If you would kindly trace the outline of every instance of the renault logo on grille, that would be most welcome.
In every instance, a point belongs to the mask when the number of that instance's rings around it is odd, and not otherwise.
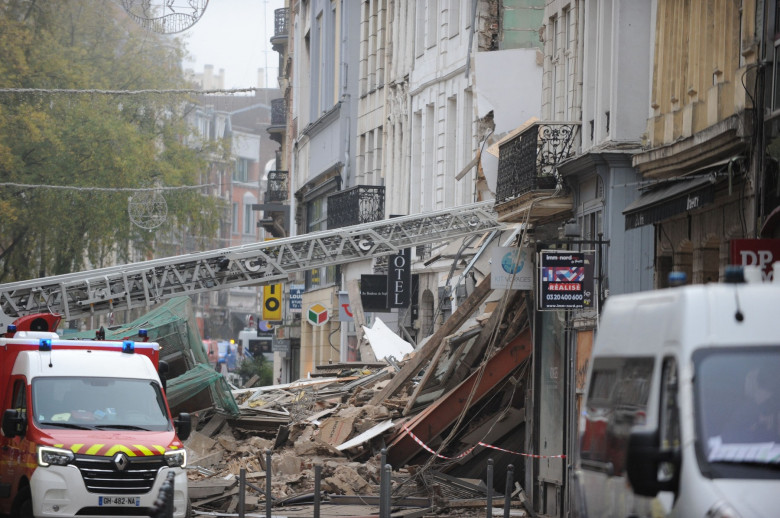
[[[118,453],[113,457],[113,461],[116,467],[119,471],[123,471],[127,468],[129,464],[129,460],[127,456],[123,453]]]

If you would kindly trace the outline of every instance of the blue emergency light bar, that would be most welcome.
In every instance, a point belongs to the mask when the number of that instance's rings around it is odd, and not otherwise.
[[[135,345],[134,341],[126,340],[122,342],[122,352],[124,353],[133,354],[135,351]]]
[[[43,338],[39,340],[39,351],[51,351],[52,349],[52,340],[48,338]]]

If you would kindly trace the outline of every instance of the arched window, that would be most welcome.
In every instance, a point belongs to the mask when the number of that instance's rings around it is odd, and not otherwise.
[[[434,328],[434,297],[431,291],[426,289],[423,293],[421,298],[419,310],[420,326],[420,334],[418,340],[430,335],[433,334]]]

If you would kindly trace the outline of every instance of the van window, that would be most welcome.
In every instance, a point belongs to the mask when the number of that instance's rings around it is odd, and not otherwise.
[[[252,339],[248,340],[248,349],[251,355],[256,356],[263,354],[267,354],[272,353],[272,341],[270,337],[267,339]]]
[[[704,474],[712,477],[745,478],[780,478],[780,472],[776,469],[780,461],[780,369],[780,346],[766,347],[711,348],[697,351],[693,356],[695,372],[694,392],[695,396],[694,411],[697,429],[697,452],[700,466]]]
[[[680,448],[680,431],[678,397],[678,381],[677,364],[674,358],[665,358],[663,364],[661,386],[661,406],[659,431],[660,435],[660,446],[662,450],[674,450]]]
[[[654,357],[642,357],[638,358],[595,358],[590,381],[587,407],[585,413],[585,428],[581,443],[582,468],[608,472],[611,476],[624,474],[627,442],[632,426],[644,422],[649,394],[654,363]]]
[[[679,384],[677,363],[674,358],[668,357],[663,360],[661,383],[659,429],[659,443],[661,452],[679,452],[681,443],[680,436],[680,415],[678,401],[678,390]],[[658,471],[659,482],[667,482],[674,481],[677,488],[679,481],[679,474],[675,462],[665,461],[660,463]]]

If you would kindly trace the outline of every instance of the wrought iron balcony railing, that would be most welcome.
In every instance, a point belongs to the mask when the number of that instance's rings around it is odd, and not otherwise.
[[[578,135],[579,123],[554,123],[538,122],[530,126],[515,137],[499,146],[499,160],[496,193],[496,204],[504,203],[532,191],[554,189],[561,179],[557,167],[560,163],[574,155],[577,146],[575,141]]]
[[[285,7],[283,8],[279,8],[274,11],[274,37],[284,36],[288,36],[289,14],[289,8]]]
[[[288,171],[269,171],[267,181],[267,185],[264,199],[267,204],[286,201],[288,198]]]
[[[327,199],[327,229],[334,229],[352,225],[382,220],[384,215],[385,186],[360,185],[329,195]]]
[[[271,126],[286,126],[287,103],[285,98],[279,98],[271,100]]]

